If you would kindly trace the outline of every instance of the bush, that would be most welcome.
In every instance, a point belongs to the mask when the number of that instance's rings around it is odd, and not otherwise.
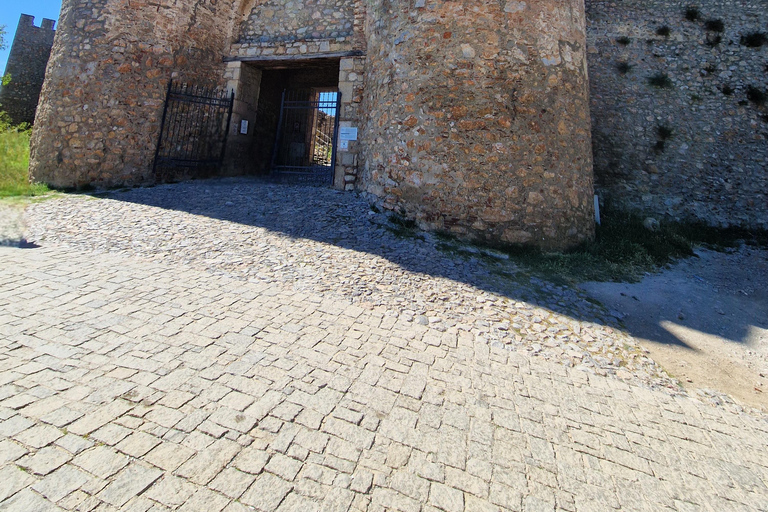
[[[754,86],[750,85],[747,90],[747,99],[752,102],[756,104],[761,106],[765,104],[768,98],[768,94],[764,91]]]
[[[616,42],[620,44],[625,46],[629,44],[630,44],[631,40],[629,37],[625,36],[621,36],[616,39]]]
[[[768,37],[765,33],[756,31],[741,36],[740,40],[740,44],[752,48],[758,48],[767,43],[768,43]]]
[[[697,6],[688,6],[685,10],[684,16],[686,20],[693,22],[693,21],[697,21],[700,17],[700,12]]]
[[[667,37],[671,34],[671,30],[667,25],[659,27],[656,31],[656,34],[660,36]]]
[[[706,30],[713,32],[721,33],[724,32],[724,24],[722,20],[718,19],[710,19],[704,22],[704,26]]]
[[[623,75],[627,73],[631,70],[633,66],[628,63],[624,61],[621,61],[616,64],[616,67],[619,73]]]
[[[5,112],[0,112],[0,197],[27,195],[40,195],[48,192],[48,188],[41,184],[30,184],[28,178],[29,154],[29,146],[31,131],[28,125],[24,124],[14,126]]]
[[[648,82],[651,86],[659,88],[672,88],[673,84],[667,74],[662,72],[659,72],[649,77],[648,78]]]

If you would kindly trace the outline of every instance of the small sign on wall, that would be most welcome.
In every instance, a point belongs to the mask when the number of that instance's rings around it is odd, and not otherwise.
[[[357,141],[358,137],[358,129],[355,127],[339,127],[339,141]]]
[[[240,125],[240,134],[247,134],[248,132],[248,124],[249,124],[248,120],[241,120]]]

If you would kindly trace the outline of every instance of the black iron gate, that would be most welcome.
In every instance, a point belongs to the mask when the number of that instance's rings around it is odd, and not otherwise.
[[[332,184],[334,174],[338,134],[341,96],[337,89],[303,89],[283,91],[277,135],[272,155],[271,174],[276,180],[285,182],[317,184]]]
[[[158,182],[175,181],[181,179],[207,177],[218,171],[223,161],[234,98],[234,90],[230,93],[219,89],[183,84],[178,84],[170,81],[161,124],[160,133],[153,166],[154,177]]]

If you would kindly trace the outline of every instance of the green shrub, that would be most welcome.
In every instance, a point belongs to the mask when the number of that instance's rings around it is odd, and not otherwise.
[[[40,195],[48,192],[48,188],[41,184],[30,184],[28,176],[29,158],[29,146],[31,131],[28,125],[24,124],[15,126],[11,124],[10,120],[5,112],[0,112],[0,197],[27,195]]]
[[[672,88],[673,84],[667,74],[662,72],[659,72],[647,78],[649,85],[659,88]]]

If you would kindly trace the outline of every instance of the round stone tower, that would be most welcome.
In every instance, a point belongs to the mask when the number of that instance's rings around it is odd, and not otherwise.
[[[31,144],[30,174],[32,179],[58,187],[74,187],[90,184],[101,186],[142,184],[152,181],[151,170],[168,79],[214,85],[223,84],[225,65],[221,58],[228,50],[234,15],[233,0],[187,0],[180,2],[140,2],[128,0],[63,0],[59,24],[44,82]]]
[[[364,166],[359,186],[385,207],[417,221],[422,227],[448,231],[465,238],[559,249],[577,244],[594,236],[593,187],[583,0],[458,0],[450,2],[430,0],[372,0],[368,5],[368,42],[365,96],[369,119],[365,127]]]

